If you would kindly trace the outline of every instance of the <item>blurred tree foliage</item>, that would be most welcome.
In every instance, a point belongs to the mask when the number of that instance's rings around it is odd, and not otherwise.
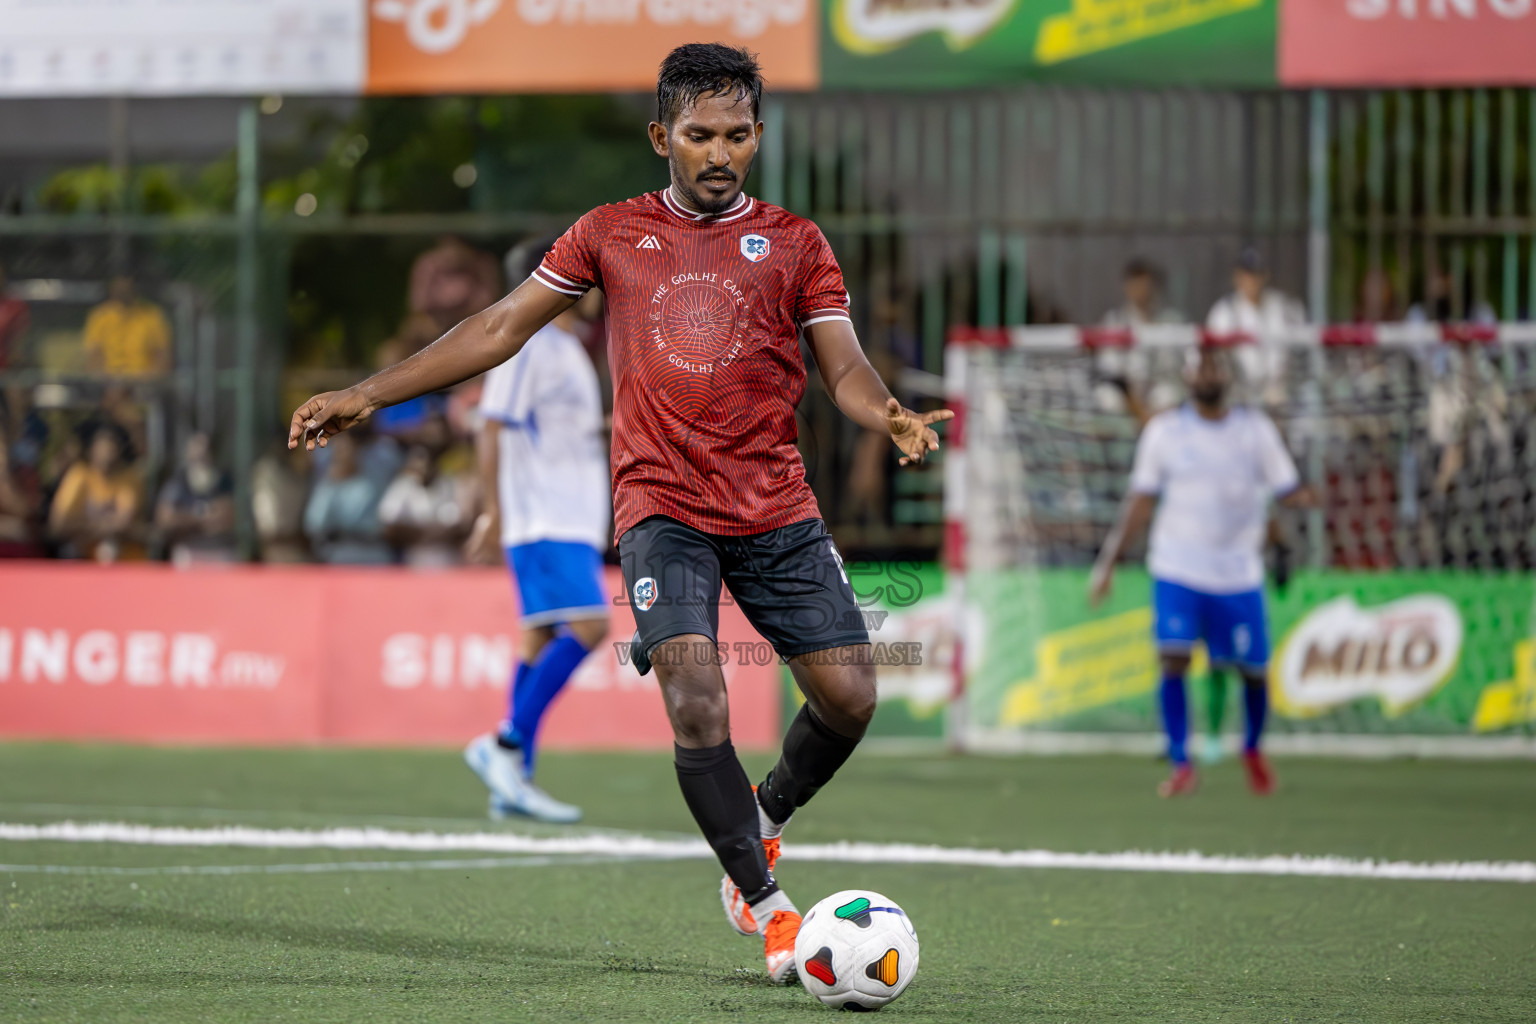
[[[510,96],[492,97],[375,98],[364,101],[347,121],[318,119],[290,151],[263,153],[268,169],[263,198],[270,213],[301,212],[312,204],[315,221],[349,214],[503,212],[548,214],[560,225],[596,205],[659,187],[665,182],[665,167],[650,151],[644,135],[649,109],[635,99],[606,96]],[[289,313],[293,361],[313,365],[368,365],[377,346],[397,330],[406,313],[406,283],[413,258],[438,240],[438,235],[371,236],[307,233],[293,240]],[[468,239],[501,255],[518,238],[486,233]]]
[[[269,290],[286,293],[290,361],[307,365],[354,366],[370,364],[374,349],[397,329],[405,314],[407,276],[414,257],[439,239],[428,224],[420,235],[368,235],[324,231],[325,221],[367,214],[539,213],[560,224],[597,205],[663,186],[666,166],[651,153],[643,128],[651,115],[649,102],[638,96],[542,96],[384,97],[361,99],[346,117],[320,108],[282,143],[262,145],[263,204],[269,229],[263,244],[288,254],[288,286]],[[31,205],[40,212],[85,215],[120,213],[188,218],[233,212],[237,181],[235,153],[202,167],[173,164],[134,165],[122,171],[100,163],[59,170],[40,187]],[[467,239],[500,254],[518,239],[488,232]],[[206,267],[208,284],[229,282],[228,267]],[[301,232],[281,228],[299,218],[306,218]]]

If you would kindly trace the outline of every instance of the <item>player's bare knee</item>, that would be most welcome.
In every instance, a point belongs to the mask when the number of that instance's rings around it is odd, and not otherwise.
[[[852,738],[861,738],[875,711],[877,696],[874,665],[870,664],[852,664],[812,669],[802,665],[794,674],[815,715],[834,732]]]
[[[656,663],[658,679],[676,741],[679,745],[695,748],[719,745],[729,739],[729,707],[723,676],[716,665],[697,665],[684,660],[671,664]],[[653,658],[672,645],[662,644],[653,653]]]
[[[572,636],[588,651],[595,649],[604,639],[610,631],[610,620],[606,617],[574,621],[569,624],[568,628]]]
[[[872,719],[877,705],[876,675],[873,665],[849,666],[844,683],[839,689],[839,709],[846,718],[859,726],[859,735]]]
[[[550,627],[542,626],[526,628],[520,634],[518,644],[518,655],[520,660],[527,664],[536,661],[544,648],[554,637],[554,630]]]
[[[671,703],[669,708],[675,743],[681,746],[692,748],[713,747],[725,742],[730,736],[728,712],[724,698],[699,694],[684,696]]]

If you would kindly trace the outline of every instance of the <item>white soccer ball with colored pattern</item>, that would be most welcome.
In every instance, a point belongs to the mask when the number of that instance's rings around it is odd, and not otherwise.
[[[919,959],[918,939],[911,921],[898,905],[879,893],[865,890],[846,890],[821,900],[805,914],[794,951],[799,978],[807,991],[829,1007],[856,1010],[876,1010],[900,996],[916,975]]]

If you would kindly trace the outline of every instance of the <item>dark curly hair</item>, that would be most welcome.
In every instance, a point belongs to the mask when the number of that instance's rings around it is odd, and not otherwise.
[[[757,119],[763,87],[761,69],[756,55],[745,48],[732,47],[719,43],[692,43],[679,46],[670,52],[660,66],[657,83],[657,120],[670,128],[685,108],[707,96],[734,94],[738,103],[750,99],[753,119]]]

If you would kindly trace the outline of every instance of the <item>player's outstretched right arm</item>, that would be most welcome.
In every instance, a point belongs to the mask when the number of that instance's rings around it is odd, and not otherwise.
[[[1157,503],[1157,495],[1133,492],[1126,497],[1118,520],[1102,548],[1091,573],[1089,598],[1091,607],[1097,607],[1110,594],[1115,565],[1125,548],[1142,534],[1150,522]]]
[[[530,279],[491,307],[462,321],[425,349],[347,389],[315,395],[296,410],[290,422],[289,449],[303,445],[308,450],[326,446],[328,438],[363,421],[379,409],[431,393],[475,377],[514,356],[532,335],[577,301]]]

